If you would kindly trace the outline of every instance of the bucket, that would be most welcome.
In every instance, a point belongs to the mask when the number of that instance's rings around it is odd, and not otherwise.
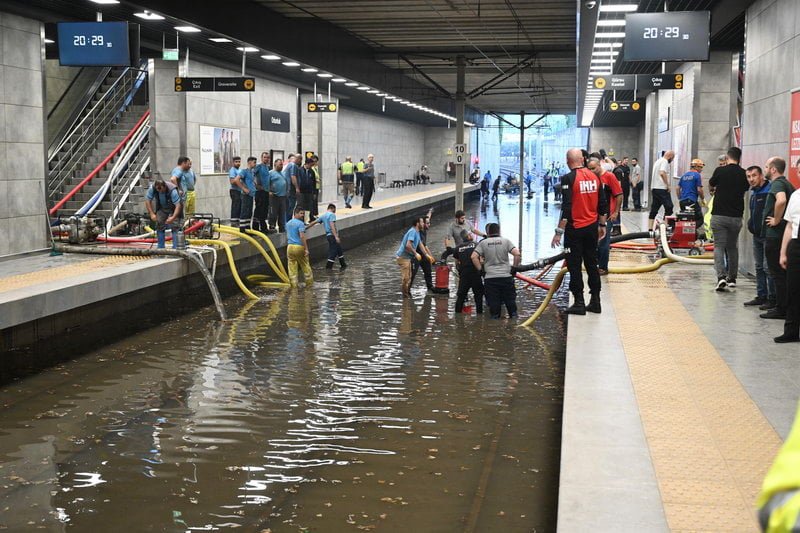
[[[449,289],[449,283],[450,267],[445,264],[437,264],[436,268],[435,277],[435,288],[440,289]]]

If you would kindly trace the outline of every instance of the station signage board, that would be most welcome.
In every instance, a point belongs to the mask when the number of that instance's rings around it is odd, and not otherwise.
[[[677,90],[682,90],[684,85],[684,74],[640,74],[638,75],[618,75],[596,76],[593,82],[593,88],[607,91],[626,90],[635,91],[658,90],[662,89]]]
[[[59,61],[62,66],[131,66],[129,35],[129,27],[127,22],[58,22],[57,26]]]
[[[626,16],[624,47],[624,61],[705,61],[709,60],[711,11],[684,11],[676,12],[631,13]]]
[[[290,132],[290,113],[271,109],[261,108],[260,113],[261,119],[261,123],[260,127],[262,131]]]
[[[644,104],[640,99],[635,101],[610,101],[607,107],[607,111],[614,113],[622,113],[631,112],[636,113],[640,112],[644,110]]]
[[[635,90],[636,79],[636,75],[608,75],[606,76],[596,76],[593,83],[594,88],[608,91],[619,90]]]
[[[460,165],[466,164],[467,157],[466,148],[466,144],[457,144],[454,146],[455,160],[455,164]]]
[[[164,48],[162,51],[162,59],[166,61],[179,61],[179,48],[172,49]]]
[[[251,77],[175,77],[175,81],[174,88],[175,92],[229,92],[242,91],[249,92],[255,90],[255,78]]]
[[[336,112],[338,108],[337,104],[332,102],[309,102],[307,105],[307,111],[312,113],[321,112]]]
[[[800,175],[798,175],[797,168],[794,164],[800,157],[800,87],[791,92],[790,120],[789,141],[789,168],[788,177],[795,187],[800,187]]]

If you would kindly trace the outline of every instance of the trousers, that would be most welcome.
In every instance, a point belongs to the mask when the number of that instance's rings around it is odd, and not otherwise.
[[[410,292],[412,272],[412,268],[411,259],[406,257],[397,257],[396,261],[400,269],[401,279],[401,291],[404,296],[410,296]]]
[[[509,276],[508,277],[492,278],[486,278],[484,282],[484,291],[490,314],[492,318],[500,318],[502,306],[506,307],[509,317],[513,317],[517,315],[516,290],[513,277]]]
[[[291,244],[287,246],[288,272],[291,285],[294,287],[298,286],[299,280],[299,271],[302,270],[306,285],[313,284],[313,272],[310,265],[308,256],[306,256],[304,246]]]
[[[627,210],[629,207],[629,199],[631,188],[630,178],[625,178],[621,180],[621,184],[623,193],[622,205],[622,209]]]
[[[738,238],[742,225],[742,218],[717,215],[712,215],[711,222],[711,228],[714,235],[714,262],[716,273],[718,279],[727,278],[732,280],[736,280],[738,272]],[[727,255],[727,269],[725,261]]]
[[[608,271],[610,255],[611,234],[612,232],[613,223],[609,220],[607,223],[605,236],[602,240],[598,242],[598,265],[600,269]]]
[[[642,208],[641,199],[641,181],[639,184],[632,186],[632,197],[634,208],[638,210]]]
[[[470,290],[472,290],[476,309],[476,313],[481,314],[483,311],[484,288],[482,276],[478,272],[473,269],[462,269],[459,274],[459,280],[455,305],[455,312],[459,313],[463,312],[464,303]]]
[[[570,252],[567,258],[567,265],[570,276],[569,290],[576,297],[583,297],[584,286],[582,270],[585,267],[588,277],[590,294],[599,295],[601,288],[601,281],[598,269],[597,245],[598,239],[598,224],[596,223],[585,227],[576,229],[568,226],[565,232],[564,246],[569,248]]]
[[[329,234],[326,237],[329,246],[328,251],[327,261],[330,263],[334,263],[336,259],[339,259],[343,257],[343,251],[340,243],[336,241],[336,239],[333,235]]]
[[[240,189],[236,188],[237,189],[229,189],[229,193],[231,201],[230,218],[230,225],[233,227],[239,227],[239,218],[241,211],[241,202],[242,194]]]
[[[241,209],[239,219],[240,228],[250,229],[251,223],[254,201],[254,197],[249,195],[241,193]]]
[[[157,222],[156,226],[157,242],[157,248],[161,249],[165,248],[166,242],[166,230],[169,229],[173,232],[172,245],[173,248],[177,248],[177,242],[174,234],[177,229],[181,228],[182,224],[180,219],[175,219],[171,224],[167,224],[166,221],[173,213],[172,209],[161,208],[156,212]]]
[[[774,289],[773,293],[777,309],[780,313],[785,313],[787,304],[787,271],[782,268],[780,264],[780,251],[782,242],[782,238],[766,238],[764,248],[766,261],[769,271],[774,283]]]
[[[272,194],[269,197],[269,203],[270,207],[269,214],[269,227],[273,229],[279,229],[280,232],[284,232],[287,218],[287,202],[285,196],[279,196]]]
[[[649,219],[655,219],[658,214],[661,207],[663,206],[665,217],[673,215],[673,204],[671,195],[669,190],[661,189],[652,189],[652,195],[653,199],[649,215]]]
[[[370,203],[374,193],[375,186],[374,177],[365,175],[363,178],[363,190],[362,207],[370,207]]]
[[[788,260],[786,272],[787,284],[787,293],[786,316],[784,327],[784,334],[794,336],[800,335],[800,239],[795,238],[789,242],[787,250],[787,258]]]
[[[432,279],[432,270],[431,265],[427,258],[423,257],[422,261],[418,262],[414,259],[412,266],[411,285],[413,285],[414,280],[419,269],[422,269],[426,284],[427,289],[433,289],[434,287]],[[418,253],[423,254],[418,248]]]
[[[757,236],[753,236],[753,250],[757,289],[757,296],[762,299],[772,301],[776,299],[774,280],[769,270],[766,258],[766,238]]]
[[[256,190],[256,193],[254,201],[253,224],[253,229],[264,232],[268,229],[267,222],[269,214],[269,193],[264,190]]]

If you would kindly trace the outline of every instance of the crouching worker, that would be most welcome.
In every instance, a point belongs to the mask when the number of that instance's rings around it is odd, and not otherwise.
[[[299,270],[303,270],[304,280],[307,286],[313,283],[313,273],[309,261],[309,252],[305,233],[306,227],[304,222],[305,212],[304,208],[295,208],[293,212],[293,218],[286,224],[287,242],[288,273],[292,287],[297,287],[299,283]]]
[[[484,286],[480,270],[477,270],[472,260],[472,254],[475,250],[477,246],[473,239],[471,232],[465,229],[461,231],[460,235],[462,242],[455,248],[448,247],[442,256],[442,261],[449,255],[454,255],[457,264],[457,268],[459,275],[459,281],[455,306],[455,313],[462,313],[465,301],[471,288],[475,302],[476,313],[480,315],[483,311],[483,306]]]
[[[332,270],[337,258],[340,264],[340,269],[343,270],[347,267],[344,257],[336,224],[336,206],[332,203],[328,205],[326,212],[308,225],[307,230],[317,224],[323,224],[325,231],[329,247],[326,269]]]
[[[173,230],[173,248],[177,248],[177,242],[174,236],[174,232],[181,227],[181,213],[182,207],[181,198],[177,188],[174,184],[166,182],[162,179],[156,179],[146,193],[145,205],[151,221],[156,222],[157,248],[161,249],[165,248],[166,236],[166,228]]]
[[[500,226],[496,223],[489,223],[486,228],[488,236],[478,244],[470,256],[476,270],[480,271],[482,266],[485,273],[485,295],[492,319],[499,319],[504,304],[508,312],[509,318],[517,317],[516,290],[508,258],[509,254],[513,256],[513,266],[519,266],[521,255],[519,251],[510,240],[500,236]]]

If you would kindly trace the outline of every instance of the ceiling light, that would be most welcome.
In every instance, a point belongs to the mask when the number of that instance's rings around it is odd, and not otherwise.
[[[208,39],[210,40],[210,41],[218,43],[227,43],[232,42],[231,39],[226,38],[222,37],[213,37]]]
[[[175,26],[174,29],[181,32],[188,33],[197,33],[202,31],[198,28],[191,26]]]
[[[376,96],[381,97],[386,97],[386,94],[384,93],[378,92],[376,95]]]
[[[112,4],[120,4],[119,0],[89,0],[94,3],[103,5]]]
[[[53,44],[54,42],[53,40],[45,38],[44,42],[46,43],[44,44]]]
[[[300,66],[300,64],[296,62],[288,61],[284,62],[282,64],[287,67],[296,67]]]
[[[626,22],[623,18],[619,20],[600,20],[596,23],[598,27],[608,27],[621,26],[625,26]]]
[[[165,17],[148,11],[143,11],[145,12],[134,13],[135,16],[145,20],[164,20]]]
[[[347,82],[345,85],[348,87],[357,87],[358,85],[358,83],[354,82]]]
[[[319,72],[318,77],[325,78],[332,78],[333,76],[332,74],[326,73],[320,73]]]
[[[312,73],[318,72],[318,69],[310,67],[306,67],[301,69],[303,72]]]
[[[357,87],[357,89],[363,91],[367,91],[371,89],[367,86],[361,86]]]
[[[265,55],[261,55],[261,59],[262,58],[269,61],[274,61],[279,60],[282,58],[280,56],[271,54],[267,54]]]
[[[630,12],[637,11],[638,7],[637,4],[619,4],[615,5],[601,5],[599,9],[600,12]]]
[[[334,78],[330,81],[337,83],[342,83],[346,82],[346,79],[344,78]]]
[[[244,46],[246,47],[237,47],[236,49],[243,52],[247,53],[258,52],[259,50],[258,48],[250,47]]]
[[[593,64],[614,64],[616,61],[613,59],[592,59],[591,62]]]
[[[602,38],[600,39],[609,38],[624,38],[625,36],[625,32],[599,32],[594,36],[597,38]]]
[[[618,48],[622,47],[622,42],[614,42],[612,43],[595,43],[593,48],[608,49]]]
[[[595,50],[594,52],[593,50],[592,56],[606,56],[615,57],[619,55],[619,52],[613,51],[599,51]]]
[[[380,92],[376,89],[371,89],[367,91],[370,94],[377,94]]]

